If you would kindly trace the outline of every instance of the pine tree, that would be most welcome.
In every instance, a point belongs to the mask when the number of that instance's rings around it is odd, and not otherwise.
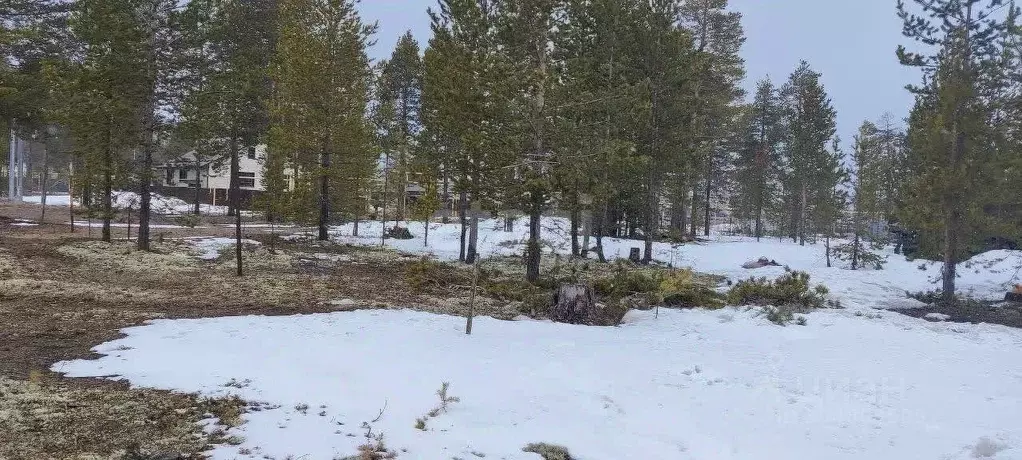
[[[385,120],[380,120],[383,130],[384,147],[386,157],[393,153],[396,157],[396,166],[395,170],[397,197],[396,221],[401,222],[406,216],[407,179],[411,171],[411,154],[415,149],[416,138],[421,126],[420,117],[423,70],[419,46],[409,31],[405,33],[399,40],[389,60],[382,63],[378,96],[380,105],[388,108],[378,113],[388,114]],[[384,197],[384,208],[388,197],[385,190]]]
[[[173,45],[178,39],[178,27],[176,14],[177,0],[140,0],[137,7],[139,16],[140,59],[139,106],[139,143],[142,159],[141,164],[136,167],[140,198],[137,246],[140,250],[150,251],[151,186],[153,179],[153,160],[162,139],[166,137],[168,122],[165,115],[174,100],[173,76],[177,72]]]
[[[79,2],[70,20],[71,30],[81,49],[75,60],[54,65],[49,73],[62,105],[56,110],[75,138],[89,184],[99,183],[101,188],[103,226],[102,239],[111,242],[111,221],[114,216],[112,193],[115,186],[128,184],[132,167],[126,160],[128,153],[137,149],[143,150],[143,156],[150,159],[155,136],[160,54],[158,50],[160,35],[165,33],[172,4],[164,1],[84,0]],[[141,179],[144,183],[148,178],[149,170],[141,171]],[[140,247],[148,247],[148,240],[139,242]]]
[[[610,207],[627,189],[625,178],[638,174],[634,157],[636,123],[642,102],[642,93],[636,77],[632,35],[635,31],[633,23],[637,18],[637,4],[626,0],[573,0],[566,3],[563,18],[559,21],[554,50],[560,84],[554,97],[559,105],[555,139],[558,156],[557,169],[562,205],[567,205],[575,215],[583,210],[583,193],[591,202],[587,210],[592,213],[593,227],[596,243],[594,249],[600,262],[606,260],[603,248],[603,238],[609,231]]]
[[[937,48],[936,54],[929,55],[910,52],[899,46],[898,55],[902,64],[921,68],[924,76],[922,85],[909,88],[916,94],[916,105],[910,119],[908,145],[912,175],[907,186],[909,197],[901,212],[906,223],[922,230],[925,239],[939,239],[944,262],[942,292],[945,302],[954,302],[958,262],[963,258],[968,235],[977,234],[985,219],[983,186],[990,177],[995,149],[991,142],[991,129],[997,124],[996,109],[998,101],[990,97],[1003,82],[997,77],[1004,57],[1000,48],[1007,30],[1006,23],[995,15],[1006,5],[1000,0],[916,0],[920,13],[911,13],[903,0],[898,1],[898,12],[904,23],[904,34],[925,46]],[[1009,11],[1008,18],[1017,17],[1017,11]]]
[[[728,162],[726,145],[730,134],[727,130],[736,115],[737,104],[744,95],[740,85],[745,76],[744,61],[740,55],[741,47],[745,40],[740,13],[726,11],[728,0],[691,0],[682,3],[679,12],[683,27],[693,36],[695,49],[694,64],[694,80],[691,97],[695,108],[690,115],[690,127],[694,167],[693,172],[693,200],[701,194],[703,209],[703,233],[708,236],[710,231],[712,198],[714,189],[724,186],[721,179],[728,177],[722,171]],[[703,186],[701,193],[696,193],[699,182]],[[695,214],[693,213],[693,228],[695,228]]]
[[[847,188],[848,172],[844,165],[844,154],[840,146],[840,138],[834,137],[828,150],[824,151],[817,160],[816,170],[812,177],[813,185],[810,189],[812,193],[809,199],[808,214],[813,234],[819,234],[825,237],[827,266],[831,267],[831,238],[836,235],[837,224],[842,220],[847,204]]]
[[[339,199],[348,210],[364,203],[357,190],[347,190],[343,196],[334,195],[336,184],[346,184],[361,188],[368,180],[366,166],[372,164],[371,135],[366,116],[372,74],[365,48],[376,27],[364,23],[356,11],[356,3],[349,0],[280,0],[279,36],[272,67],[274,90],[271,104],[273,124],[270,134],[270,155],[283,155],[291,159],[285,163],[295,171],[295,190],[292,196],[293,205],[301,209],[317,208],[318,239],[327,240],[332,207],[336,209]]]
[[[230,196],[229,215],[235,216],[236,263],[238,276],[242,274],[242,261],[239,164],[241,151],[255,148],[266,136],[268,117],[266,102],[269,98],[271,85],[267,70],[276,41],[277,0],[226,0],[215,2],[200,0],[186,10],[187,20],[183,23],[191,28],[182,34],[193,48],[188,53],[191,75],[182,111],[183,123],[196,144],[197,170],[203,161],[212,161],[218,164],[230,161]]]
[[[678,26],[679,4],[673,0],[655,0],[639,7],[635,22],[636,70],[644,86],[645,130],[638,135],[637,151],[642,163],[641,205],[638,214],[641,218],[644,241],[643,261],[650,262],[653,258],[653,241],[660,228],[662,196],[665,183],[678,184],[678,177],[691,177],[693,160],[691,149],[685,147],[692,143],[692,124],[684,122],[693,118],[688,96],[695,81],[691,76],[693,53],[692,41],[689,34]],[[676,200],[682,191],[676,191],[671,196]]]
[[[852,158],[854,173],[852,180],[852,242],[838,247],[839,258],[848,260],[852,271],[870,264],[880,269],[880,258],[870,250],[884,243],[882,239],[875,237],[870,230],[872,224],[879,222],[888,216],[884,210],[889,208],[889,197],[885,195],[885,181],[889,175],[889,165],[885,156],[886,152],[885,139],[877,125],[867,121],[861,125],[854,141]]]
[[[836,128],[836,114],[820,81],[820,74],[812,70],[804,60],[781,90],[784,105],[786,124],[788,129],[783,156],[784,173],[782,181],[784,187],[783,198],[789,217],[789,231],[792,238],[804,245],[809,227],[813,222],[812,199],[821,193],[830,193],[833,183],[829,180],[832,172],[828,169],[836,152],[828,152],[827,148],[834,136]]]
[[[759,240],[763,235],[765,213],[771,206],[778,188],[777,179],[779,156],[784,133],[781,102],[777,90],[768,79],[758,82],[754,101],[745,109],[743,139],[738,150],[737,169],[736,173],[737,187],[732,208],[738,218],[754,220],[753,235]]]
[[[521,186],[515,189],[522,196],[519,202],[529,217],[529,234],[526,251],[526,280],[536,282],[540,275],[541,249],[541,215],[548,207],[552,199],[551,165],[556,161],[552,143],[553,131],[550,121],[553,113],[551,100],[556,82],[550,48],[556,28],[554,15],[561,7],[561,0],[521,0],[517,1],[498,2],[497,15],[500,43],[507,54],[505,62],[512,73],[506,81],[513,97],[508,104],[521,112],[516,122],[507,123],[512,137],[520,140],[518,172]]]
[[[515,171],[513,165],[521,153],[520,145],[510,129],[513,94],[517,82],[507,76],[512,72],[507,53],[499,53],[497,10],[498,2],[470,0],[442,0],[436,10],[430,9],[431,25],[434,33],[424,58],[423,117],[424,128],[442,163],[444,173],[452,182],[452,190],[459,195],[459,217],[462,225],[460,260],[472,263],[476,257],[475,232],[469,232],[468,210],[472,202],[478,208],[495,208],[503,193],[511,189],[509,185]]]

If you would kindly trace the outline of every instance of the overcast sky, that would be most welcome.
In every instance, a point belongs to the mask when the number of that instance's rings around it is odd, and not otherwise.
[[[862,120],[876,120],[885,112],[891,112],[899,120],[906,116],[913,100],[903,86],[919,81],[917,72],[898,65],[894,52],[898,44],[909,44],[901,34],[901,24],[895,13],[895,0],[730,0],[731,8],[742,13],[747,40],[743,51],[748,73],[745,88],[753,89],[756,81],[768,76],[777,84],[781,84],[802,59],[807,60],[815,70],[823,74],[822,80],[837,110],[839,134],[847,146]],[[436,5],[436,0],[363,0],[360,7],[365,19],[379,21],[378,43],[370,54],[377,59],[386,57],[402,33],[411,29],[424,48],[430,35],[429,22],[425,8]]]

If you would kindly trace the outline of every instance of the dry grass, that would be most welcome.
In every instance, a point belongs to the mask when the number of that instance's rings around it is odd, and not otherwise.
[[[463,315],[468,309],[469,287],[453,284],[430,294],[414,292],[405,277],[407,266],[420,258],[388,249],[364,248],[309,241],[278,242],[273,253],[264,245],[244,248],[245,277],[235,277],[232,253],[211,262],[199,260],[188,242],[170,239],[155,245],[153,252],[138,252],[130,242],[103,243],[65,234],[66,228],[45,226],[5,230],[0,256],[0,340],[0,460],[86,459],[121,460],[125,453],[152,453],[166,449],[198,458],[210,443],[238,443],[227,428],[242,423],[241,400],[206,400],[154,390],[127,390],[123,385],[61,378],[47,371],[55,361],[92,357],[91,347],[119,337],[119,330],[155,318],[189,318],[237,315],[284,315],[370,308],[409,308],[442,314]],[[476,314],[511,320],[523,310],[521,303],[484,294],[476,296]],[[484,268],[496,279],[521,279],[520,259],[484,261]],[[546,258],[547,271],[600,273],[610,268],[597,264],[584,267]],[[394,453],[382,446],[382,439],[368,437],[362,457],[386,458]],[[196,422],[213,414],[226,425],[210,433],[201,433]],[[173,236],[202,236],[211,230],[180,231]],[[471,271],[468,266],[456,265],[458,273]]]
[[[171,240],[161,244],[154,244],[151,252],[136,250],[134,243],[122,241],[110,243],[95,241],[79,241],[59,246],[57,252],[67,257],[96,268],[110,271],[114,273],[163,273],[198,269],[199,261],[190,253],[190,249],[185,243]]]
[[[211,403],[199,400],[193,396],[154,390],[125,390],[114,385],[104,385],[82,389],[58,382],[39,382],[19,381],[0,378],[0,458],[13,460],[30,459],[120,460],[129,452],[147,454],[163,452],[177,452],[188,458],[203,458],[201,453],[209,448],[211,440],[204,436],[197,424],[206,414]],[[240,411],[243,406],[238,400],[218,400],[218,405]]]

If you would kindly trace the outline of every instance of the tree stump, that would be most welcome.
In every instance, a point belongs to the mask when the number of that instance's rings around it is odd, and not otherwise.
[[[1005,301],[1013,302],[1022,303],[1022,284],[1016,284],[1013,289],[1013,290],[1006,293],[1005,297]]]
[[[555,321],[573,324],[593,324],[597,307],[594,292],[589,286],[582,284],[563,284],[559,289],[554,299],[555,304],[550,312],[551,319]]]
[[[557,322],[595,326],[614,326],[618,325],[629,308],[620,302],[613,307],[597,303],[595,293],[590,286],[582,284],[565,284],[560,286],[554,298],[554,304],[549,313],[550,319]]]
[[[634,263],[641,263],[641,249],[636,247],[632,247],[634,248],[630,248],[629,260]]]

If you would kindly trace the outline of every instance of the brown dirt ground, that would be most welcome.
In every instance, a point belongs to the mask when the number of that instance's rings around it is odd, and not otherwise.
[[[152,452],[178,452],[198,460],[211,443],[232,443],[226,432],[202,433],[196,422],[213,414],[230,425],[240,422],[243,400],[214,400],[156,390],[129,389],[126,383],[97,379],[67,379],[48,370],[57,361],[95,357],[90,348],[121,336],[120,330],[156,318],[191,318],[242,315],[287,315],[370,308],[410,308],[444,314],[464,314],[468,306],[471,272],[467,267],[447,267],[456,271],[451,281],[431,280],[425,292],[415,292],[406,280],[409,269],[420,257],[386,250],[351,247],[329,243],[273,239],[274,252],[268,251],[271,239],[265,228],[246,228],[243,237],[262,241],[263,246],[245,249],[245,277],[236,277],[232,258],[203,262],[187,253],[187,247],[176,238],[195,236],[233,236],[224,218],[203,220],[202,228],[154,229],[154,250],[150,253],[135,251],[124,227],[113,228],[114,243],[99,243],[100,230],[79,228],[71,234],[67,208],[47,207],[46,221],[37,226],[12,226],[16,219],[41,222],[41,206],[0,202],[0,460],[72,459],[77,460],[137,460]],[[477,295],[475,314],[510,320],[526,307],[525,302],[500,301],[496,292]],[[523,277],[522,266],[515,260],[495,260],[487,271],[516,281]],[[558,260],[545,260],[551,273],[571,271]],[[610,265],[591,268],[605,276],[617,269]],[[173,218],[156,218],[153,223],[176,223]]]
[[[457,312],[449,300],[412,293],[404,280],[405,264],[416,259],[391,252],[306,243],[278,243],[278,254],[270,254],[264,249],[246,249],[246,276],[237,277],[229,260],[206,262],[182,255],[183,248],[169,238],[189,236],[230,236],[233,230],[222,227],[162,230],[166,239],[153,254],[138,253],[129,242],[98,243],[99,229],[93,229],[91,239],[84,228],[70,234],[65,208],[48,208],[45,223],[38,226],[13,226],[14,219],[39,220],[40,206],[0,203],[0,460],[41,459],[121,459],[136,449],[142,452],[169,450],[200,458],[208,443],[226,441],[199,433],[196,422],[211,411],[207,406],[234,407],[232,402],[205,403],[196,396],[149,390],[128,390],[126,383],[92,379],[66,379],[47,370],[56,361],[95,357],[90,348],[121,336],[119,330],[155,318],[190,318],[256,314],[277,315],[324,312],[358,308],[413,308],[442,312]],[[269,241],[262,228],[246,233],[245,237]],[[330,300],[353,299],[354,305],[335,306]],[[126,237],[126,228],[114,228],[114,239]]]
[[[937,313],[948,315],[947,321],[952,322],[977,324],[981,323],[998,324],[1022,329],[1022,304],[1015,303],[986,304],[979,302],[969,304],[948,306],[944,305],[930,305],[909,309],[895,309],[891,311],[918,318],[923,318],[930,313]]]

